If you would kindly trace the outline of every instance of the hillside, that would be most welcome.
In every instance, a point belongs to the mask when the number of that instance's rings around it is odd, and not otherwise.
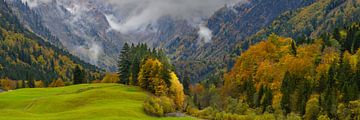
[[[280,16],[269,26],[264,28],[254,35],[248,38],[247,40],[253,43],[265,38],[269,35],[273,33],[283,36],[295,38],[302,38],[306,37],[315,38],[327,32],[332,32],[335,28],[339,28],[350,25],[353,22],[358,22],[360,19],[360,11],[359,7],[360,5],[360,1],[356,0],[320,0],[311,5],[310,5],[298,10],[289,11],[285,13]]]
[[[95,79],[100,76],[98,73],[99,69],[92,65],[84,62],[78,58],[68,53],[63,50],[56,47],[27,29],[23,26],[15,16],[13,12],[4,1],[0,0],[0,58],[0,78],[7,78],[13,80],[42,80],[46,85],[50,83],[54,80],[59,79],[70,82],[73,76],[72,73],[75,66],[79,65],[87,71],[89,79]]]
[[[242,52],[246,50],[249,46],[245,46],[239,49],[236,45],[239,44],[247,44],[244,39],[265,27],[269,26],[278,16],[287,11],[294,10],[312,4],[315,0],[279,0],[275,1],[271,0],[250,0],[244,3],[233,6],[227,6],[222,8],[213,14],[206,22],[207,27],[211,30],[213,35],[211,42],[206,43],[203,45],[197,43],[198,35],[196,34],[189,34],[181,35],[171,48],[168,48],[172,53],[176,58],[175,65],[182,74],[190,74],[192,80],[197,81],[203,80],[205,78],[210,76],[218,71],[218,70],[226,67],[231,68],[234,62],[234,58]],[[190,68],[182,67],[184,66],[195,66]]]
[[[129,120],[144,119],[149,120],[153,119],[174,120],[188,120],[193,119],[188,117],[180,118],[167,118],[169,117],[160,118],[152,117],[145,114],[142,107],[143,103],[150,95],[139,88],[115,84],[92,84],[90,85],[76,85],[67,87],[57,88],[20,89],[8,92],[0,93],[0,119],[12,120],[31,119],[84,119],[91,119],[95,120],[102,119],[125,119]]]

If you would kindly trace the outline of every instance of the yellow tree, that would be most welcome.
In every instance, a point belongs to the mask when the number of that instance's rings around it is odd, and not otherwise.
[[[49,86],[50,87],[61,87],[65,86],[65,84],[62,79],[61,80],[60,78],[52,82]]]
[[[138,83],[140,87],[149,91],[153,93],[158,96],[166,95],[168,90],[167,84],[166,83],[164,79],[160,77],[161,71],[163,71],[164,70],[160,61],[159,60],[150,58],[150,59],[145,60],[142,66],[138,75]]]
[[[106,73],[106,74],[102,81],[100,82],[103,83],[117,83],[118,81],[118,74],[114,73]]]
[[[171,84],[170,88],[169,93],[170,98],[174,100],[174,102],[178,109],[181,109],[184,103],[185,97],[185,95],[183,91],[183,86],[179,81],[177,75],[173,72],[170,73],[171,80]]]

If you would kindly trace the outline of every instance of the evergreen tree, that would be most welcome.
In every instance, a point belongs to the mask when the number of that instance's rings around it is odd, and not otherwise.
[[[249,106],[252,107],[254,106],[254,94],[256,93],[256,89],[252,80],[253,79],[248,79],[250,80],[245,81],[245,86],[244,86],[246,90],[245,89],[246,93],[246,100]]]
[[[260,107],[262,98],[264,94],[265,91],[263,86],[262,84],[257,94],[255,95],[257,95],[255,101],[255,105],[256,107]]]
[[[298,55],[297,54],[296,42],[293,40],[292,39],[291,47],[291,51],[294,56]]]
[[[120,83],[123,84],[129,84],[130,70],[131,65],[130,58],[131,60],[130,55],[130,48],[128,44],[126,43],[125,43],[122,49],[121,53],[119,57],[118,66],[118,72],[120,79]]]
[[[335,28],[333,32],[333,35],[334,39],[339,40],[337,41],[341,41],[340,29],[339,28]]]
[[[333,63],[330,68],[329,71],[328,77],[325,90],[324,91],[321,95],[319,100],[320,100],[321,107],[323,108],[323,109],[331,119],[332,118],[335,116],[336,112],[337,103],[336,90],[335,82],[336,72],[335,63]]]
[[[81,69],[79,65],[77,65],[74,70],[73,83],[76,84],[81,84],[85,82],[85,75],[84,70]]]
[[[282,109],[286,112],[284,113],[287,114],[291,112],[290,103],[290,95],[292,92],[293,87],[294,89],[293,82],[290,80],[292,79],[290,74],[291,73],[287,71],[285,74],[284,78],[282,82],[281,89],[281,91],[283,95],[281,99],[281,105]]]
[[[300,90],[300,94],[299,94],[297,103],[298,107],[298,111],[299,111],[301,115],[304,115],[306,111],[305,112],[306,104],[311,94],[312,89],[309,81],[305,79],[303,81],[305,82],[301,84],[303,85],[300,85],[299,92]]]
[[[264,96],[263,100],[261,104],[263,108],[263,112],[266,112],[264,111],[268,109],[269,108],[273,108],[271,107],[272,105],[273,94],[272,91],[270,88],[266,87],[265,90]]]
[[[188,95],[189,95],[189,91],[190,81],[190,77],[188,75],[184,75],[186,76],[184,77],[182,82],[184,89],[184,93]]]

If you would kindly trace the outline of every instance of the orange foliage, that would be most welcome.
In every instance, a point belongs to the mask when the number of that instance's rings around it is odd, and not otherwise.
[[[16,81],[11,80],[7,79],[0,79],[0,85],[3,90],[12,90],[16,89],[17,85],[16,87]]]
[[[54,81],[48,86],[51,87],[61,87],[65,86],[65,84],[62,79],[59,79]]]
[[[338,53],[334,49],[330,48],[325,48],[322,54],[322,48],[323,42],[319,40],[315,40],[314,44],[307,44],[295,47],[296,51],[296,55],[292,52],[293,47],[291,45],[293,40],[288,38],[279,37],[275,35],[271,35],[268,39],[257,44],[252,46],[238,58],[232,70],[224,75],[224,87],[222,87],[222,93],[226,95],[230,95],[234,91],[247,80],[253,80],[254,84],[258,91],[261,85],[270,87],[274,94],[274,99],[278,99],[281,98],[281,94],[280,89],[286,71],[288,71],[292,74],[296,75],[301,78],[312,81],[317,79],[317,73],[321,71],[327,71],[328,67],[327,65],[334,61],[338,61],[339,57]],[[201,90],[201,86],[192,86],[190,90],[194,92]],[[349,60],[351,64],[357,63],[354,56],[349,56]],[[273,100],[274,104],[279,103],[280,100]]]
[[[102,83],[117,83],[119,80],[118,74],[114,73],[106,73],[105,76],[101,82]]]

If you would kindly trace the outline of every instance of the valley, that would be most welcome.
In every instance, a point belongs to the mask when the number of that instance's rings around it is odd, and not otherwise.
[[[155,119],[166,120],[191,120],[196,119],[223,120],[360,120],[360,0],[354,0],[195,0],[40,0],[0,0],[0,120],[25,120],[29,119],[52,120],[94,119],[129,120],[151,120]]]

